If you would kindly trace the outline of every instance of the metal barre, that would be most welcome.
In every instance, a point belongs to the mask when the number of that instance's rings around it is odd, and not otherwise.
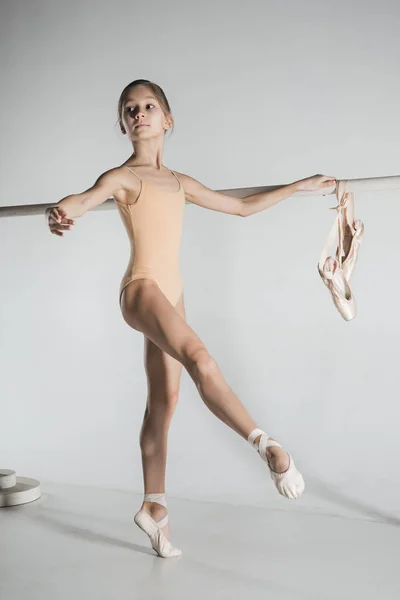
[[[400,189],[400,175],[383,177],[354,179],[340,180],[347,182],[347,190],[350,192],[361,192]],[[57,203],[50,203],[19,205],[0,207],[0,217],[7,217],[24,216],[44,214],[46,208],[57,205]],[[252,187],[216,190],[222,193],[236,197],[241,198],[257,193],[276,190],[288,184],[281,185],[258,187]],[[300,191],[293,196],[304,196],[329,195],[334,194],[336,190],[336,186],[311,192]],[[111,197],[101,204],[90,210],[110,210],[115,208],[114,199]]]

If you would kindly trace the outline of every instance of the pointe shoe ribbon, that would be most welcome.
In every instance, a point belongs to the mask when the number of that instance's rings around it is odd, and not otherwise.
[[[360,244],[364,233],[364,226],[361,220],[354,220],[354,194],[346,192],[347,184],[346,180],[337,181],[336,193],[338,202],[337,206],[330,210],[337,210],[337,216],[325,243],[318,266],[320,276],[330,292],[334,303],[338,311],[346,321],[353,319],[357,313],[356,301],[349,284],[357,262]],[[329,256],[328,254],[336,237],[337,237],[337,245],[335,257]]]
[[[289,499],[296,499],[301,496],[305,488],[304,480],[301,474],[298,470],[291,455],[289,453],[289,467],[284,473],[277,473],[271,469],[267,456],[266,451],[268,447],[272,446],[283,447],[277,442],[267,438],[270,438],[263,430],[256,428],[248,435],[248,441],[257,451],[268,467],[272,481],[279,493]],[[261,435],[260,439],[258,443],[254,440]]]

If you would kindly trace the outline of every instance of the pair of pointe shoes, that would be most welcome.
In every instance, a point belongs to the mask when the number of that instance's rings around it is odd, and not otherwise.
[[[320,276],[330,292],[334,303],[341,316],[348,322],[357,315],[356,301],[349,284],[352,275],[357,262],[360,244],[364,233],[364,226],[361,220],[354,220],[354,194],[346,192],[347,181],[338,181],[336,190],[338,205],[333,209],[337,211],[337,216],[324,246],[318,266]],[[336,236],[337,236],[337,245],[335,257],[328,256],[329,251]]]
[[[265,463],[266,461],[273,482],[279,493],[289,499],[295,499],[300,497],[304,490],[305,486],[304,481],[302,476],[296,467],[292,457],[289,453],[289,467],[284,473],[277,473],[272,470],[269,464],[266,452],[267,448],[271,446],[283,447],[278,442],[271,440],[263,430],[256,428],[248,435],[248,441],[257,451]],[[142,509],[134,516],[135,523],[149,536],[152,547],[160,557],[167,558],[177,557],[181,555],[181,550],[172,546],[170,542],[163,533],[162,529],[168,522],[168,515],[156,522],[147,512]],[[144,501],[151,502],[156,502],[167,508],[165,494],[161,493],[153,493],[144,495]],[[254,442],[258,436],[261,436],[258,442]]]

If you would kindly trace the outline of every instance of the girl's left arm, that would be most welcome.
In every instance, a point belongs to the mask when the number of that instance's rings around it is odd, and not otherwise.
[[[258,192],[247,196],[241,197],[233,196],[223,191],[215,191],[205,186],[190,176],[176,172],[181,179],[185,193],[186,201],[213,210],[229,214],[245,217],[255,214],[269,208],[301,191],[311,191],[328,187],[336,184],[336,179],[334,178],[321,175],[317,175],[285,185],[276,188],[272,190]],[[241,190],[237,190],[239,195]]]
[[[222,191],[215,191],[205,186],[190,176],[175,171],[182,183],[185,193],[185,197],[186,201],[208,209],[228,214],[246,217],[266,209],[291,196],[299,191],[298,182],[288,185],[283,186],[271,191],[262,192],[243,197],[236,197]]]

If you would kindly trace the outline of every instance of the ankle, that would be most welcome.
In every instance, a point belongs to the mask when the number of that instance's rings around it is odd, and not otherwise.
[[[167,513],[167,508],[159,504],[153,502],[143,501],[141,509],[150,514],[153,516],[160,517],[160,518],[164,517]]]
[[[287,453],[279,446],[269,446],[268,448],[267,446],[265,453],[267,458],[270,459],[276,458],[282,456],[283,452],[285,454]],[[254,443],[257,448],[259,448],[259,443],[261,436],[261,434],[255,438]],[[268,440],[272,441],[276,441],[275,439],[269,436],[267,436]]]

